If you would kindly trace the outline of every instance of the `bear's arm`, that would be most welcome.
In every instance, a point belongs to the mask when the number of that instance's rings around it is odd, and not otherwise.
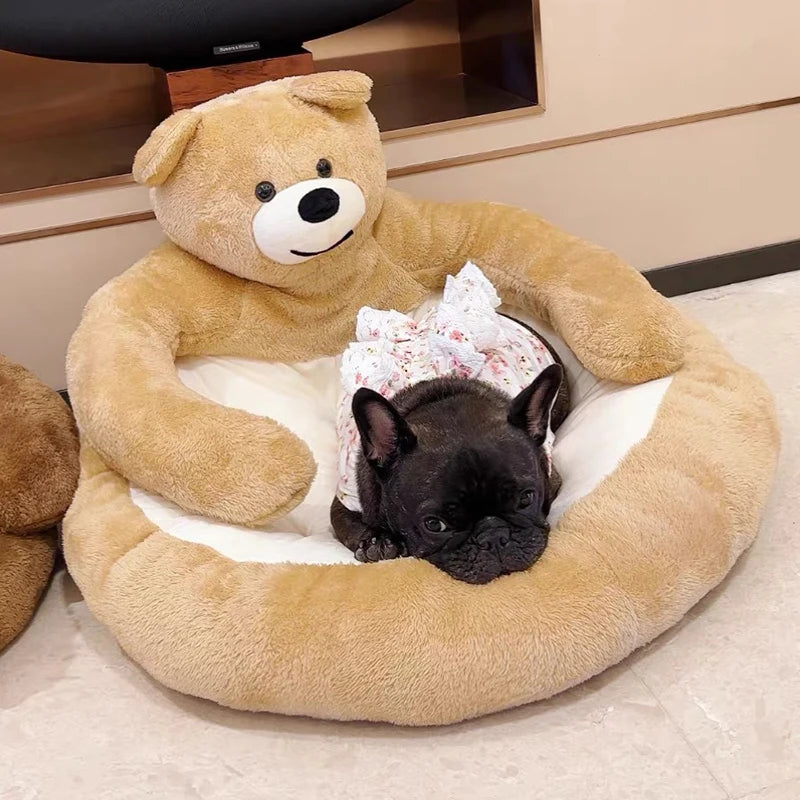
[[[442,287],[446,275],[456,272],[468,260],[474,261],[495,284],[504,302],[523,307],[554,327],[584,365],[598,377],[634,384],[669,374],[681,367],[683,356],[682,326],[678,312],[635,271],[610,252],[564,232],[534,214],[518,208],[492,203],[444,203],[420,201],[390,189],[374,233],[387,255],[431,289]]]
[[[140,487],[158,493],[190,511],[236,523],[253,524],[284,514],[303,500],[316,468],[306,444],[272,420],[210,402],[187,388],[179,381],[174,362],[176,356],[207,352],[224,352],[226,336],[235,335],[243,308],[245,282],[203,264],[172,245],[163,246],[96,293],[88,304],[68,351],[68,389],[84,443],[94,448],[108,465]]]

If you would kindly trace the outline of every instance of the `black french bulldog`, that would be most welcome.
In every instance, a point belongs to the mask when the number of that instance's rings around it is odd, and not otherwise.
[[[549,419],[553,430],[559,428],[569,409],[569,392],[560,362],[549,366],[513,400],[488,384],[473,379],[441,378],[422,382],[398,392],[391,403],[373,390],[359,388],[351,403],[363,445],[356,473],[362,513],[350,511],[335,497],[330,511],[336,538],[354,552],[359,561],[375,561],[407,555],[425,559],[453,577],[474,584],[484,584],[501,575],[529,568],[541,555],[547,545],[549,528],[546,517],[562,482],[554,468],[549,475],[543,447]]]

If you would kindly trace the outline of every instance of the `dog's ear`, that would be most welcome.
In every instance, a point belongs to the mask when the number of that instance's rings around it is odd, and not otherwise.
[[[508,414],[508,422],[512,425],[526,431],[533,439],[537,446],[542,446],[547,436],[552,409],[562,382],[564,372],[562,367],[558,364],[553,364],[544,369],[536,379],[513,399]]]
[[[133,176],[136,181],[151,187],[163,184],[179,162],[186,148],[193,137],[201,116],[199,112],[187,108],[176,112],[159,124],[136,154],[133,165]]]
[[[390,468],[399,456],[412,450],[416,444],[416,438],[410,427],[392,404],[378,393],[370,389],[360,388],[353,397],[352,408],[354,416],[361,438],[363,452],[369,464],[378,471],[384,471]]]
[[[296,77],[289,84],[290,95],[306,102],[332,110],[349,110],[354,109],[368,102],[371,96],[372,80],[360,72],[344,70],[320,73]]]

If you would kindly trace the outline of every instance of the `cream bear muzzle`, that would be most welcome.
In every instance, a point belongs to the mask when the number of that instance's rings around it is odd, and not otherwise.
[[[298,264],[335,248],[350,238],[366,211],[365,197],[359,186],[352,181],[340,178],[320,178],[298,182],[272,195],[270,199],[265,199],[253,219],[252,228],[257,247],[267,258],[284,265]],[[269,197],[268,191],[261,194]]]

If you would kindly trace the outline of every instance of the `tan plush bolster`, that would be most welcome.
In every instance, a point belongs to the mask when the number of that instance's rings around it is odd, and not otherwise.
[[[670,374],[682,365],[684,346],[678,314],[668,301],[650,288],[642,275],[606,250],[564,232],[539,217],[521,209],[493,203],[432,203],[389,191],[377,230],[378,240],[420,280],[432,287],[442,284],[445,275],[456,271],[468,258],[478,264],[497,287],[504,301],[526,308],[552,325],[586,367],[599,377],[637,383]]]
[[[197,267],[175,248],[157,252],[92,298],[71,344],[68,362],[69,390],[82,435],[99,451],[111,466],[136,484],[160,494],[188,510],[231,522],[252,524],[285,514],[303,499],[316,470],[307,445],[274,421],[211,403],[180,384],[174,364],[175,355],[189,349],[185,342],[204,333],[207,339],[222,339],[238,320],[242,302],[236,279],[212,269]],[[197,345],[207,351],[213,347],[207,340]],[[186,271],[176,276],[171,263]]]

